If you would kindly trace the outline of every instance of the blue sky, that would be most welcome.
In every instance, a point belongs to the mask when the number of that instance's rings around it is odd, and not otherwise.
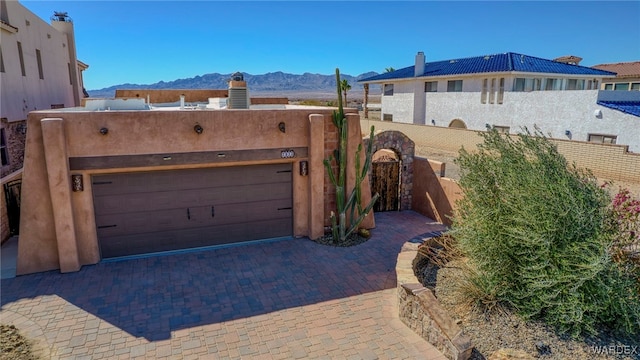
[[[510,51],[550,59],[565,55],[576,55],[584,59],[581,65],[640,60],[640,1],[571,1],[567,2],[513,1],[486,2],[438,1],[255,1],[42,1],[20,1],[24,6],[48,22],[54,11],[66,11],[74,21],[78,58],[91,66],[84,74],[85,86],[89,91],[124,83],[148,84],[212,73],[229,73],[240,71],[255,74],[280,71],[297,74],[309,73],[332,74],[337,66],[344,74],[355,75],[370,71],[383,72],[386,67],[398,68],[413,65],[415,53],[422,50],[429,61],[502,53]]]

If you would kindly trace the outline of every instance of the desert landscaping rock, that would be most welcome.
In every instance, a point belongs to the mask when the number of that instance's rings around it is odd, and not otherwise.
[[[471,308],[461,300],[460,289],[461,273],[459,260],[454,260],[445,267],[438,270],[435,292],[440,303],[449,313],[454,318],[460,320],[460,326],[465,334],[469,335],[475,348],[471,358],[475,360],[484,359],[523,359],[538,358],[551,360],[578,359],[622,359],[627,360],[640,359],[640,339],[619,339],[615,336],[603,330],[598,336],[586,338],[582,340],[575,340],[558,334],[552,329],[541,322],[533,321],[525,321],[508,309],[500,307],[490,312],[483,312]],[[429,274],[432,269],[425,269]],[[525,352],[530,357],[525,357]]]
[[[8,325],[0,324],[0,360],[35,360],[39,359],[33,352],[32,345],[32,341],[28,339],[20,333],[19,329],[12,325]]]

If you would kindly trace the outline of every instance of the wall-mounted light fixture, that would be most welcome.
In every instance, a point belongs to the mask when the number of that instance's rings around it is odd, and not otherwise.
[[[203,132],[203,127],[201,125],[197,124],[194,127],[194,131],[198,134],[202,134]]]
[[[286,133],[286,127],[284,122],[280,122],[278,125],[279,130],[283,133]]]
[[[565,130],[565,135],[567,136],[571,136],[571,131],[569,130]]]
[[[594,112],[594,116],[599,119],[603,118],[602,117],[602,111],[600,109],[596,109]]]
[[[435,119],[432,119],[431,122],[433,126],[434,124],[434,127],[436,123]]]
[[[75,192],[79,192],[83,191],[83,175],[81,174],[73,174],[72,176],[71,174],[72,182],[72,191]]]
[[[23,135],[25,135],[27,130],[27,126],[26,123],[21,123],[23,124],[19,124],[16,128],[17,131]]]
[[[303,176],[307,176],[309,171],[308,166],[308,161],[300,161],[300,175]]]
[[[109,131],[108,128],[104,127],[103,127],[99,130],[100,134],[105,135],[107,135]]]

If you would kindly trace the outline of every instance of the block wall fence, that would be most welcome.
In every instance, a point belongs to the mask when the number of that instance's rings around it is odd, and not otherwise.
[[[578,141],[551,139],[557,145],[559,151],[570,163],[574,162],[580,168],[590,169],[596,176],[603,179],[617,181],[640,182],[640,154],[629,152],[626,146],[621,145],[600,144]],[[361,129],[369,129],[371,125],[375,126],[376,132],[388,130],[394,130],[402,132],[415,142],[416,146],[424,146],[456,152],[462,147],[470,151],[475,150],[477,145],[482,141],[478,131],[462,129],[398,123],[363,119],[361,123]]]

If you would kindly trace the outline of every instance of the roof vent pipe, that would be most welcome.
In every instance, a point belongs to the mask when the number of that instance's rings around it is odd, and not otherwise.
[[[424,53],[421,51],[419,52],[418,52],[415,58],[415,65],[414,69],[415,69],[414,75],[415,77],[422,76],[424,75],[425,67],[425,57]]]

